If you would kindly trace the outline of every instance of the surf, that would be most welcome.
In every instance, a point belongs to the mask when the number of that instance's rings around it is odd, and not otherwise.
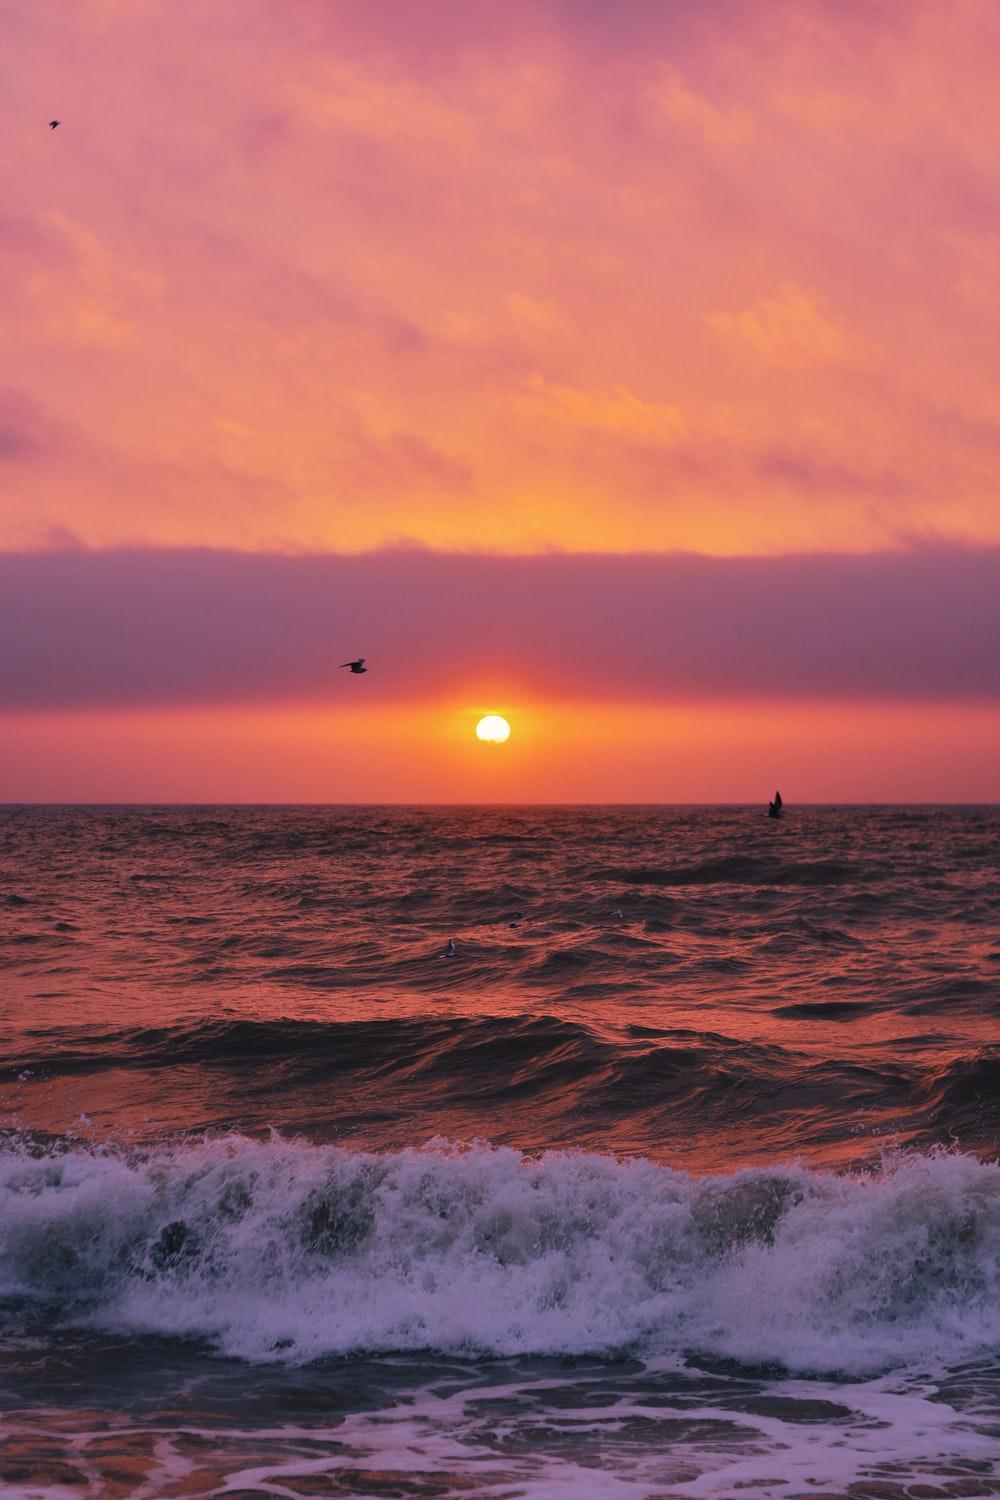
[[[687,1352],[800,1373],[869,1374],[932,1359],[953,1364],[1000,1348],[1000,1166],[960,1154],[900,1155],[872,1171],[839,1174],[792,1165],[702,1178],[641,1158],[624,1160],[583,1150],[526,1155],[508,1148],[440,1142],[393,1152],[356,1151],[275,1137],[263,1142],[238,1136],[136,1148],[10,1139],[0,1150],[0,1293],[8,1322],[26,1308],[54,1324],[193,1339],[244,1361],[299,1363],[340,1355],[420,1351],[469,1356],[675,1354]]]

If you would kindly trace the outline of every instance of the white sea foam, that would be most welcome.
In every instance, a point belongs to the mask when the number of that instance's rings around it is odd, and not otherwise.
[[[1000,1348],[1000,1168],[960,1154],[900,1157],[877,1173],[841,1176],[793,1167],[701,1179],[649,1162],[573,1152],[526,1160],[512,1150],[446,1144],[381,1155],[287,1141],[234,1138],[132,1152],[75,1148],[39,1156],[17,1144],[0,1151],[0,1296],[30,1298],[65,1322],[204,1338],[226,1353],[250,1359],[303,1361],[332,1353],[421,1350],[497,1354],[695,1351],[804,1372],[837,1371],[858,1375],[927,1362],[951,1363]]]

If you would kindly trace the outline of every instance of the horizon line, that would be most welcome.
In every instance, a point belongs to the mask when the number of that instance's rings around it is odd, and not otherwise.
[[[395,808],[408,809],[439,808],[491,809],[552,808],[713,808],[754,809],[767,806],[768,798],[757,801],[692,801],[660,802],[647,800],[625,801],[508,801],[498,802],[438,801],[259,801],[245,802],[209,801],[130,801],[68,800],[0,802],[0,812],[15,809],[104,808],[127,809],[156,808],[256,809],[273,808],[320,809],[347,808]],[[903,801],[818,801],[783,802],[784,808],[809,810],[833,808],[940,809],[1000,809],[1000,800],[974,800],[967,801],[935,802]]]

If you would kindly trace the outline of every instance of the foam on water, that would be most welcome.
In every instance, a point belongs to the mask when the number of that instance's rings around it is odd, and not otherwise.
[[[278,1139],[230,1138],[136,1150],[33,1146],[13,1140],[0,1153],[0,1296],[27,1300],[61,1323],[203,1338],[222,1352],[249,1360],[301,1361],[342,1353],[419,1350],[500,1355],[639,1352],[648,1357],[687,1350],[800,1372],[870,1373],[932,1360],[950,1364],[1000,1348],[1000,1167],[958,1154],[900,1156],[873,1173],[838,1175],[796,1167],[700,1179],[645,1160],[558,1151],[527,1160],[514,1150],[447,1145],[377,1155]]]

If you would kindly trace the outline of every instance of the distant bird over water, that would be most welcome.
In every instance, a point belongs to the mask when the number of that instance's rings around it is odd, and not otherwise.
[[[56,129],[61,123],[58,119],[54,119],[48,122],[48,128],[52,130]]]
[[[353,675],[357,675],[364,674],[367,670],[365,663],[367,658],[361,658],[341,664],[341,668],[348,668]]]

